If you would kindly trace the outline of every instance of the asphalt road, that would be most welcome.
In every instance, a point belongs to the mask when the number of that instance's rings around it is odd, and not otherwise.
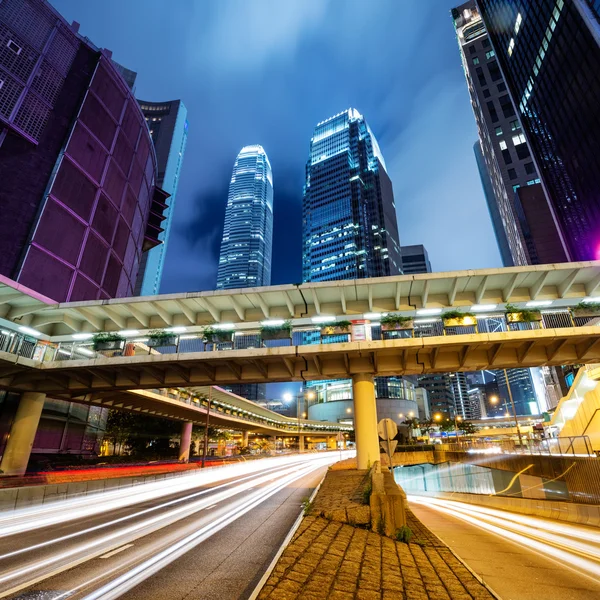
[[[301,511],[301,502],[318,485],[328,465],[340,459],[338,453],[270,459],[222,468],[219,473],[202,473],[157,484],[147,484],[113,494],[102,494],[75,502],[67,501],[0,517],[0,597],[43,600],[68,598],[103,599],[122,597],[148,600],[193,598],[198,599],[247,599],[268,566]]]
[[[595,528],[485,508],[464,503],[418,496],[409,496],[410,508],[421,521],[442,540],[492,589],[504,600],[595,600],[600,598],[600,531]]]

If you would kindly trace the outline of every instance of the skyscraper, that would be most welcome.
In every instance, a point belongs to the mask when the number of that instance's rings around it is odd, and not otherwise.
[[[428,273],[432,272],[432,269],[427,250],[423,245],[412,245],[408,246],[401,246],[402,270],[404,274],[411,274]]]
[[[393,190],[377,140],[362,115],[351,108],[317,124],[310,145],[310,156],[307,164],[303,200],[303,282],[363,278],[400,274],[402,265]]]
[[[46,0],[3,0],[0,4],[0,28],[3,40],[0,55],[0,273],[58,302],[131,296],[143,253],[160,244],[161,223],[167,195],[157,185],[156,157],[144,118],[130,88],[136,74],[112,61],[112,52],[98,48],[78,33],[78,24],[69,25]],[[49,399],[45,403],[34,445],[33,453],[94,453],[98,446],[108,410]],[[21,398],[18,394],[0,391],[0,423],[12,423]]]
[[[464,70],[479,134],[479,152],[476,148],[476,156],[487,202],[504,266],[537,263],[538,255],[529,255],[532,244],[526,242],[523,223],[515,194],[520,188],[539,185],[540,181],[528,144],[522,130],[521,122],[503,76],[487,30],[474,0],[470,0],[452,11]],[[550,219],[544,221],[554,245],[553,254],[560,260],[568,260],[554,221]],[[544,201],[545,197],[543,189],[539,186],[536,196]],[[533,229],[525,224],[530,241]]]
[[[599,2],[590,0],[477,0],[508,89],[518,110],[524,137],[530,145],[535,169],[539,173],[550,201],[553,216],[561,233],[570,260],[591,260],[600,257],[600,112],[600,45]]]
[[[242,148],[235,161],[229,189],[217,277],[217,289],[230,289],[270,285],[271,274],[273,225],[273,181],[271,165],[264,149],[259,145],[251,145]]]
[[[162,225],[164,230],[159,236],[162,244],[150,250],[143,255],[136,283],[135,294],[142,296],[159,294],[163,268],[174,214],[177,189],[187,141],[188,127],[187,110],[182,101],[178,100],[163,102],[150,102],[138,100],[150,132],[156,153],[158,174],[157,183],[162,189],[170,195],[168,208],[165,212],[166,219]]]

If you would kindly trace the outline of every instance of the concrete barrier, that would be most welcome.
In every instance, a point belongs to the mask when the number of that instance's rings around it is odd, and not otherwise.
[[[446,499],[502,510],[577,524],[600,527],[600,505],[579,504],[547,500],[516,498],[511,498],[500,496],[491,496],[461,493],[419,491],[416,495]]]
[[[406,511],[407,503],[406,494],[395,481],[391,472],[387,468],[381,469],[380,463],[376,462],[371,471],[372,490],[370,498],[371,520],[371,527],[372,531],[391,537],[395,537],[396,532],[402,527],[406,525]]]

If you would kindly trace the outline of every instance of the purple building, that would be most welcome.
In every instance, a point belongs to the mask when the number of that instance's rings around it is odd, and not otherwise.
[[[58,302],[132,296],[143,252],[158,245],[167,194],[156,186],[157,163],[153,144],[143,114],[130,88],[135,74],[111,61],[111,52],[99,49],[78,33],[78,24],[69,25],[46,0],[0,0],[0,274],[20,283],[53,300]],[[108,411],[47,399],[34,444],[34,453],[92,453],[98,448]],[[0,451],[19,402],[19,396],[0,391]]]
[[[0,273],[58,301],[90,300],[132,295],[142,253],[159,244],[158,238],[166,196],[155,184],[157,172],[155,151],[142,112],[129,87],[112,61],[110,52],[99,49],[77,34],[78,24],[69,26],[46,0],[4,0],[0,5],[0,210]]]

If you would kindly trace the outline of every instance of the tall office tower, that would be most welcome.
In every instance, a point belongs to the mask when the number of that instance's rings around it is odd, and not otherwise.
[[[412,245],[408,246],[401,246],[402,270],[404,274],[413,274],[428,273],[432,272],[432,269],[427,250],[423,245]]]
[[[0,29],[2,37],[0,58],[0,273],[56,301],[94,300],[132,295],[142,253],[160,243],[161,221],[167,195],[156,186],[157,171],[155,151],[143,115],[131,91],[111,59],[111,51],[101,50],[78,34],[78,24],[69,25],[46,0],[3,0],[0,4]],[[94,452],[107,411],[48,399],[34,444],[34,453],[69,451],[73,453]],[[19,403],[18,394],[0,394],[0,423],[11,423]]]
[[[154,295],[159,293],[163,270],[174,213],[177,189],[187,141],[188,127],[187,110],[183,103],[179,100],[164,102],[150,102],[138,100],[150,132],[156,153],[158,173],[157,184],[170,195],[168,208],[165,213],[166,219],[163,224],[164,231],[158,237],[163,243],[143,255],[136,283],[135,294],[141,296]]]
[[[509,91],[519,112],[525,138],[529,143],[535,164],[549,198],[553,216],[561,233],[570,260],[592,260],[600,256],[600,135],[600,23],[600,6],[597,0],[478,0],[478,4]]]
[[[418,385],[426,390],[429,402],[429,408],[432,418],[437,414],[450,416],[454,417],[455,411],[455,399],[451,377],[451,373],[434,373],[418,376]]]
[[[349,109],[317,124],[310,145],[310,157],[307,164],[303,200],[303,282],[363,278],[401,274],[402,267],[396,213],[392,185],[387,173],[385,163],[376,139],[363,116],[354,109]]]
[[[474,0],[470,0],[452,11],[463,65],[479,135],[479,150],[476,155],[488,206],[504,265],[536,264],[537,256],[530,256],[516,205],[515,193],[519,188],[539,184],[540,180],[517,114],[485,26]],[[555,239],[555,254],[559,260],[568,260],[555,224],[551,220],[546,223]]]
[[[517,415],[523,416],[540,414],[540,409],[537,396],[532,378],[531,369],[507,369],[508,379]],[[503,408],[510,414],[513,414],[509,391],[507,387],[505,374],[503,370],[496,370],[494,371],[499,392],[499,398]]]
[[[449,374],[451,388],[454,401],[454,410],[456,414],[464,419],[473,418],[471,415],[470,405],[467,380],[464,372],[455,372]]]
[[[264,149],[259,145],[251,145],[242,148],[235,161],[229,189],[217,278],[217,289],[230,289],[271,285],[271,276],[273,224],[273,181],[271,165]],[[252,400],[264,400],[266,396],[266,384],[240,384],[227,387],[231,392]],[[235,340],[239,344],[245,340]]]
[[[273,225],[273,182],[271,166],[266,153],[260,144],[243,147],[235,161],[229,189],[217,277],[217,289],[231,289],[270,285],[271,275]]]

